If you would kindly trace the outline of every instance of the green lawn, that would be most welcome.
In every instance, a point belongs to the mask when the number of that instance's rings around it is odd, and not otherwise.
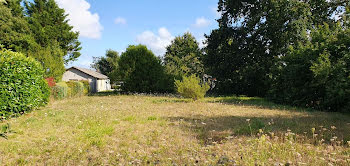
[[[0,165],[128,165],[235,165],[264,165],[284,164],[299,165],[350,165],[350,116],[338,113],[330,113],[300,110],[271,103],[259,98],[232,97],[214,98],[207,98],[200,101],[193,102],[189,100],[166,97],[132,96],[92,96],[53,102],[47,107],[8,121],[1,122],[2,130],[7,132],[7,139],[0,137]],[[6,129],[8,123],[10,128]]]

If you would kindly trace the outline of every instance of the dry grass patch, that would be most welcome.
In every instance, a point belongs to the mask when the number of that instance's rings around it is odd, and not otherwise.
[[[307,165],[349,165],[350,149],[348,143],[350,139],[350,116],[336,113],[312,112],[273,104],[258,98],[208,98],[201,101],[193,102],[189,100],[165,97],[129,96],[93,96],[55,102],[49,106],[18,118],[3,122],[0,125],[9,124],[11,132],[6,133],[7,139],[0,138],[0,165],[7,165],[140,165],[236,165],[274,164]]]

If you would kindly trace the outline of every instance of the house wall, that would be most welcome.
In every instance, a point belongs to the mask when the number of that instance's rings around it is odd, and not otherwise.
[[[73,68],[68,70],[63,74],[62,81],[78,81],[85,80],[89,81],[91,90],[91,92],[98,92],[97,89],[97,85],[96,87],[97,82],[96,78],[95,78],[80,71]]]
[[[97,80],[97,92],[105,91],[110,90],[111,90],[111,88],[110,81],[107,79],[100,79],[102,80]]]

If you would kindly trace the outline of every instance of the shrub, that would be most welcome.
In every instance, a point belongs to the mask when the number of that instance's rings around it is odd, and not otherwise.
[[[56,85],[55,81],[53,77],[50,77],[45,79],[48,83],[48,86],[51,88],[55,86]]]
[[[14,52],[5,49],[0,51],[0,117],[6,117],[14,115],[22,114],[26,112],[30,111],[40,106],[47,104],[50,94],[50,90],[47,83],[43,78],[44,74],[44,70],[39,62],[38,62],[32,58],[26,57],[23,54]]]
[[[55,99],[63,99],[68,97],[68,91],[69,87],[68,86],[65,82],[60,82],[56,84],[57,85],[52,88],[52,95],[54,98]]]
[[[90,85],[89,81],[86,80],[82,80],[79,82],[83,83],[84,87],[84,90],[83,94],[86,95],[90,92]]]
[[[69,81],[68,83],[67,81],[68,88],[69,86],[68,93],[71,98],[72,97],[79,97],[84,95],[84,84],[82,82],[74,81]]]
[[[182,96],[186,98],[191,98],[195,100],[202,98],[204,98],[204,97],[206,93],[210,88],[208,84],[207,83],[201,84],[200,78],[199,78],[194,75],[192,75],[188,77],[184,76],[182,80],[183,81],[177,80],[175,81],[175,85],[177,88],[177,92]]]

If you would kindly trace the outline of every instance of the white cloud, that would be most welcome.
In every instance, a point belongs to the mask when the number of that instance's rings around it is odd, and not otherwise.
[[[194,25],[195,27],[200,28],[206,27],[210,25],[211,23],[209,20],[203,17],[199,18],[196,19],[196,23]]]
[[[223,13],[219,12],[217,7],[215,7],[211,8],[211,9],[216,18],[220,18],[222,14]]]
[[[156,55],[160,56],[164,55],[166,51],[166,47],[171,44],[171,42],[174,38],[168,30],[164,27],[163,27],[158,30],[158,34],[154,34],[154,33],[150,31],[146,31],[141,34],[137,36],[136,41],[138,43],[143,44],[150,48]]]
[[[121,17],[117,17],[114,21],[115,24],[126,25],[127,23],[126,19]]]
[[[199,43],[199,48],[203,48],[207,46],[208,45],[204,43],[206,40],[207,39],[203,36],[201,39],[200,37],[198,41]]]
[[[101,37],[103,28],[99,20],[99,15],[96,13],[92,13],[89,11],[90,7],[90,4],[85,0],[56,0],[57,3],[59,7],[65,9],[66,13],[68,14],[69,24],[73,26],[73,31],[77,31],[80,32],[80,36],[83,37],[95,39],[99,39]]]

